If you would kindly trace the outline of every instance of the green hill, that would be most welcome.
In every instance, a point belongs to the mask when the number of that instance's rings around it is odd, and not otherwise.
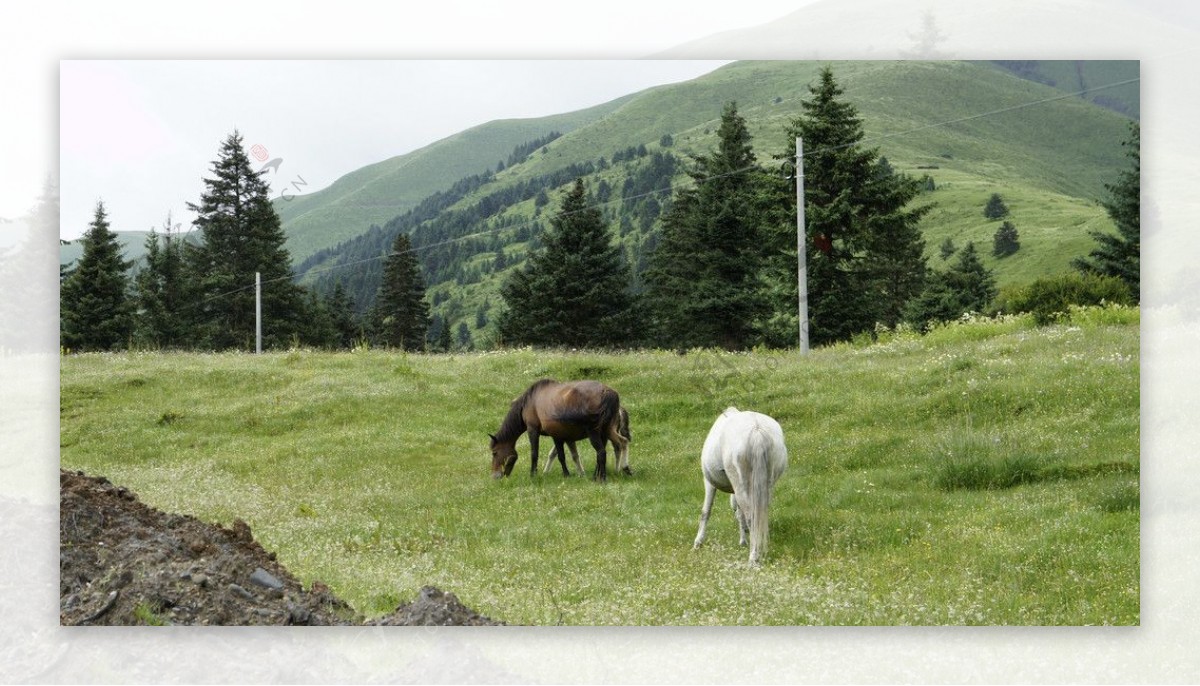
[[[922,199],[936,206],[923,224],[932,266],[939,267],[938,248],[946,237],[960,246],[974,240],[1003,287],[1068,270],[1071,259],[1090,250],[1089,230],[1112,228],[1099,201],[1126,161],[1120,143],[1126,137],[1129,117],[991,63],[945,62],[835,62],[830,66],[864,121],[868,145],[877,147],[899,172],[931,176],[937,188]],[[555,189],[581,175],[599,197],[635,268],[641,265],[657,237],[657,219],[671,198],[661,159],[670,154],[674,179],[679,183],[688,155],[707,152],[716,144],[716,124],[724,101],[735,100],[750,129],[760,161],[771,168],[786,145],[786,125],[801,112],[800,104],[823,62],[737,62],[691,81],[649,89],[615,102],[600,116],[569,131],[521,163],[436,198],[437,212],[402,216],[301,263],[298,270],[321,290],[348,280],[361,308],[372,298],[381,260],[397,230],[411,232],[421,254],[436,316],[452,325],[466,319],[472,327],[486,320],[504,274],[521,263],[556,206]],[[981,211],[993,192],[1002,194],[1021,237],[1021,251],[1000,261],[990,257],[991,239],[999,223],[986,220]],[[1082,73],[1121,74],[1130,62],[1089,67]],[[1113,96],[1137,90],[1136,82],[1110,92]],[[549,193],[550,204],[539,202],[538,193]],[[476,340],[489,334],[475,327]]]
[[[287,246],[294,260],[301,261],[317,251],[364,232],[372,224],[382,224],[416,205],[427,196],[446,189],[461,178],[493,168],[518,145],[556,131],[563,134],[600,119],[625,102],[623,97],[586,110],[539,118],[496,121],[472,128],[407,154],[394,157],[347,174],[325,189],[309,194],[275,199],[274,204],[288,237]]]

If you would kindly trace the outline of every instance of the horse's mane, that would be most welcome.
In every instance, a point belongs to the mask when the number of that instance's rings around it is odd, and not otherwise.
[[[503,441],[515,440],[527,428],[523,416],[524,409],[529,399],[537,390],[546,385],[557,382],[553,379],[546,379],[538,380],[513,401],[508,412],[496,434],[496,441]]]

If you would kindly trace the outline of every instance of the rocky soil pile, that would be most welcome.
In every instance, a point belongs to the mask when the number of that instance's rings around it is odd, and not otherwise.
[[[60,470],[60,625],[130,625],[153,624],[188,625],[502,625],[463,606],[453,594],[426,586],[412,603],[405,604],[383,617],[368,622],[318,581],[307,589],[255,540],[248,524],[236,519],[229,529],[182,515],[164,513],[140,503],[134,493],[101,477]]]

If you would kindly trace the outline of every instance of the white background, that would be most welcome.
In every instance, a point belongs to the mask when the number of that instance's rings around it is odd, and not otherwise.
[[[1197,210],[1197,34],[1194,12],[1160,3],[1072,0],[958,2],[950,0],[844,0],[812,4],[768,40],[738,33],[672,53],[670,48],[712,33],[772,21],[806,2],[493,2],[391,3],[211,2],[201,4],[106,2],[4,4],[0,12],[0,165],[0,217],[28,211],[57,160],[59,59],[109,58],[632,58],[665,54],[727,60],[741,57],[902,58],[924,11],[932,11],[947,34],[945,49],[957,58],[1072,59],[1141,59],[1143,106],[1142,544],[1142,626],[1115,628],[776,628],[220,629],[63,628],[57,625],[57,353],[1,355],[0,552],[0,681],[30,683],[633,682],[858,682],[1197,682],[1200,678],[1198,508],[1197,347],[1200,313],[1194,304]],[[30,327],[57,321],[57,301],[44,302],[45,321],[29,321]]]

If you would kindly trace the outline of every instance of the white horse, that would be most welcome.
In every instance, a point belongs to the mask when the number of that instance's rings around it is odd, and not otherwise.
[[[698,548],[705,539],[707,522],[717,489],[731,494],[730,501],[740,529],[740,545],[746,546],[748,534],[750,546],[749,561],[751,565],[759,565],[766,551],[768,536],[768,509],[774,484],[787,468],[787,452],[781,427],[773,418],[760,413],[729,407],[714,422],[702,449],[701,464],[705,482],[705,497],[694,547]]]

